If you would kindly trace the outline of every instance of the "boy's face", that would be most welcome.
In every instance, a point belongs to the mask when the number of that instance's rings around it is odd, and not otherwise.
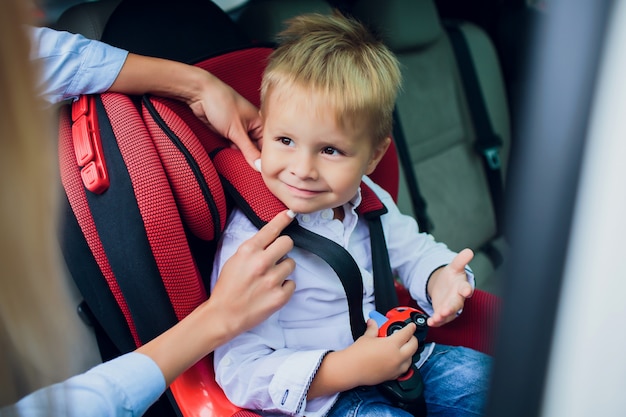
[[[262,176],[269,189],[289,208],[298,213],[307,213],[341,206],[354,197],[360,184],[362,176],[372,172],[386,151],[390,139],[375,147],[366,127],[343,129],[337,123],[335,112],[320,99],[297,88],[282,94],[275,91],[269,94],[263,106],[264,125],[262,155]]]

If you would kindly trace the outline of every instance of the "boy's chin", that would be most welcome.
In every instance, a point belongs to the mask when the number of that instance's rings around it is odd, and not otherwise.
[[[304,204],[300,203],[300,204],[295,203],[297,204],[287,204],[288,208],[298,214],[309,214],[317,212],[325,209],[329,207],[316,205]]]

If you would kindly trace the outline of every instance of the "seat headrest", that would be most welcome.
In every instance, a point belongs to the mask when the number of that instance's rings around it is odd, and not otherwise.
[[[174,2],[170,0],[123,0],[111,15],[105,27],[101,40],[110,44],[138,54],[159,57],[189,63],[196,63],[214,54],[250,45],[249,40],[227,13],[211,0],[178,0]]]
[[[65,11],[60,15],[53,27],[58,30],[62,30],[80,34],[90,39],[100,40],[105,26],[110,16],[121,0],[101,0],[76,4]]]
[[[285,28],[285,20],[306,13],[315,13],[328,14],[332,13],[332,8],[329,3],[324,0],[254,0],[248,3],[241,13],[237,20],[240,26],[248,35],[253,41],[266,42],[275,42],[275,35]]]
[[[444,33],[436,6],[432,0],[358,0],[354,5],[353,14],[365,23],[379,31],[385,43],[395,52],[399,52],[422,48],[432,43],[441,37]]]

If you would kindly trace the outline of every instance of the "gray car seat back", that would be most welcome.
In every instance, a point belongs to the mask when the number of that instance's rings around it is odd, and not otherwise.
[[[400,61],[403,74],[403,88],[397,100],[397,111],[421,194],[426,203],[427,214],[433,225],[432,234],[438,240],[446,243],[455,251],[468,246],[478,253],[471,265],[476,272],[478,283],[486,289],[494,289],[492,279],[496,266],[488,254],[495,246],[501,255],[506,253],[506,245],[498,230],[488,182],[481,155],[475,150],[476,135],[452,45],[432,0],[360,0],[355,3],[353,12],[359,18],[377,29]],[[510,144],[510,124],[507,98],[498,58],[492,42],[482,29],[468,22],[459,24],[467,41],[493,128],[503,141],[500,150],[502,182],[504,179]],[[408,185],[402,179],[398,204],[404,213],[413,213]]]

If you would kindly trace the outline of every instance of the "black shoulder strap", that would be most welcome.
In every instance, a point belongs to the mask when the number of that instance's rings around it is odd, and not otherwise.
[[[425,200],[421,194],[418,184],[416,174],[414,170],[410,156],[409,150],[399,116],[397,106],[393,112],[393,136],[397,149],[400,162],[403,168],[405,179],[407,183],[415,217],[418,223],[420,231],[427,233],[432,232],[434,226],[427,213],[427,205]]]
[[[501,173],[501,162],[499,152],[502,145],[502,140],[494,130],[489,116],[467,41],[459,24],[455,22],[448,22],[446,26],[455,54],[470,110],[476,134],[475,148],[482,157],[488,180],[496,221],[498,234],[502,231],[503,219],[503,189]]]
[[[366,329],[365,321],[363,315],[363,288],[362,277],[358,266],[351,255],[341,246],[329,239],[304,229],[295,222],[285,229],[285,234],[292,238],[295,246],[305,249],[315,254],[328,263],[338,276],[346,294],[352,333],[354,340],[364,334]]]
[[[369,225],[371,245],[372,260],[374,281],[375,299],[376,308],[378,312],[385,314],[390,310],[399,305],[397,293],[394,284],[395,278],[392,272],[387,247],[385,241],[381,218],[379,213],[365,216]]]

